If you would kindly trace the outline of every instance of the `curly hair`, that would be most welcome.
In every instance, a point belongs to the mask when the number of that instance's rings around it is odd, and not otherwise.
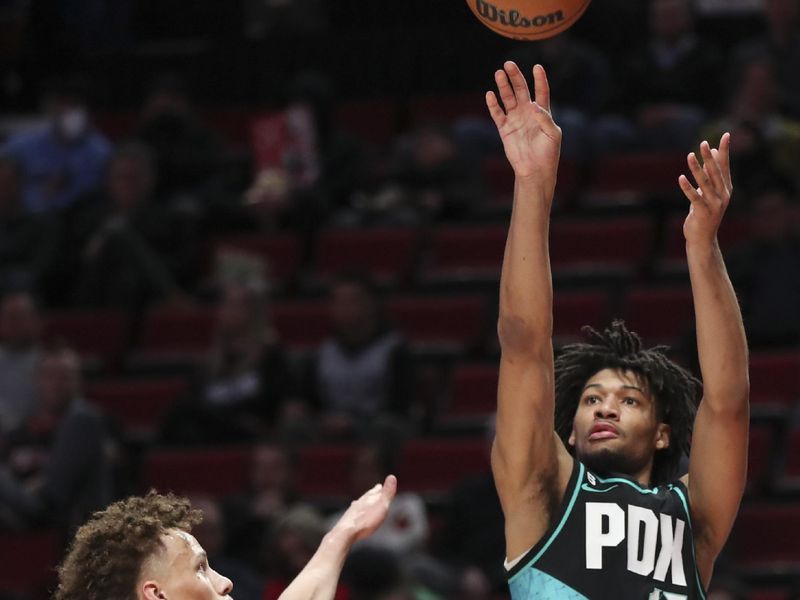
[[[93,515],[91,519],[78,530],[66,557],[58,570],[59,584],[54,600],[107,600],[111,598],[121,600],[133,600],[137,599],[136,584],[145,561],[164,545],[160,538],[167,530],[178,529],[188,532],[202,520],[201,512],[192,509],[188,500],[171,495],[160,495],[153,491],[142,497],[132,497],[115,503]]]
[[[600,332],[590,327],[583,327],[582,331],[588,343],[578,343],[564,346],[555,361],[555,429],[567,448],[571,448],[568,442],[582,391],[587,381],[595,374],[604,369],[633,372],[645,382],[656,403],[657,418],[671,427],[669,447],[655,452],[651,483],[657,485],[668,483],[676,477],[681,457],[689,452],[694,418],[702,389],[702,383],[685,369],[676,364],[667,357],[668,346],[657,346],[645,350],[639,335],[627,329],[623,321],[615,320],[610,327]]]

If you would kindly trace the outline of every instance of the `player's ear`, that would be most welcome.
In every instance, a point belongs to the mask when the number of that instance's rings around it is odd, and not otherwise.
[[[576,442],[576,435],[574,427],[573,427],[569,436],[568,441],[569,446],[574,447]]]
[[[670,439],[671,429],[670,425],[663,423],[659,423],[656,430],[655,442],[655,446],[656,450],[662,450],[668,448],[670,444]]]
[[[167,596],[157,581],[147,580],[141,584],[140,590],[141,592],[141,598],[144,600],[167,600]]]

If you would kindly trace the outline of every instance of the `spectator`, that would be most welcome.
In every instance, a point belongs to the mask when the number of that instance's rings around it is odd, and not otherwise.
[[[164,212],[153,200],[156,177],[156,173],[151,154],[145,146],[129,143],[118,148],[111,160],[104,199],[88,211],[78,229],[77,237],[81,242],[82,277],[79,284],[78,297],[80,303],[95,306],[115,306],[138,307],[154,300],[178,300],[182,294],[175,279],[176,264],[182,257],[181,249],[176,247],[170,223]]]
[[[8,156],[0,156],[0,292],[22,288],[39,290],[52,259],[56,234],[53,228],[40,217],[24,212],[20,191],[20,171],[16,160]]]
[[[453,492],[445,522],[444,547],[445,554],[461,571],[462,597],[482,597],[487,587],[497,594],[507,590],[507,580],[503,562],[505,557],[504,518],[491,471],[487,469],[484,474],[462,481]],[[494,424],[487,433],[486,453],[489,454],[494,434]]]
[[[787,184],[782,185],[775,181],[752,199],[751,207],[754,237],[752,241],[736,249],[729,259],[731,277],[742,300],[744,319],[752,345],[796,344],[800,337],[800,317],[796,308],[800,305],[800,273],[796,267],[800,262],[800,231],[798,227],[798,200],[795,189]]]
[[[201,194],[211,186],[219,175],[224,161],[224,148],[216,135],[197,118],[185,83],[177,75],[162,75],[153,85],[144,103],[142,114],[142,122],[136,136],[154,150],[159,175],[158,192],[163,202],[175,204],[179,198]]]
[[[244,22],[244,33],[249,38],[275,37],[296,40],[296,35],[316,35],[326,31],[328,24],[323,0],[246,0],[244,4],[245,17]]]
[[[265,550],[265,566],[268,576],[261,600],[277,600],[281,593],[302,569],[314,553],[326,532],[324,521],[321,515],[309,506],[299,505],[285,512],[278,520],[272,534],[268,539]],[[334,600],[343,600],[348,597],[343,586],[339,584]]]
[[[268,432],[281,418],[291,385],[290,369],[286,355],[269,321],[265,283],[255,280],[244,282],[233,282],[226,285],[217,311],[215,332],[207,363],[197,378],[196,388],[187,401],[169,421],[165,434],[172,441],[195,442],[220,442],[255,438]]]
[[[230,547],[237,557],[255,567],[259,566],[258,554],[263,547],[264,541],[274,526],[277,519],[297,504],[299,497],[295,490],[295,477],[297,470],[297,459],[285,446],[268,442],[261,442],[254,448],[250,468],[247,488],[243,493],[227,499],[225,503],[229,534]]]
[[[418,494],[411,492],[401,492],[395,498],[385,522],[364,544],[387,549],[404,556],[411,556],[424,550],[429,536],[429,527],[426,507],[424,501]],[[360,446],[355,453],[350,469],[350,490],[368,489],[370,482],[382,480],[386,475],[396,472],[396,460],[395,451],[384,444],[372,443]],[[344,509],[329,518],[329,525],[333,526],[343,513]]]
[[[437,125],[425,125],[413,132],[407,140],[403,140],[398,149],[396,181],[405,196],[404,202],[396,206],[386,205],[386,193],[375,197],[377,208],[383,210],[400,222],[409,221],[408,217],[403,217],[402,211],[411,210],[415,221],[422,221],[454,219],[469,215],[481,199],[482,191],[477,167],[461,150],[450,130]]]
[[[800,3],[796,0],[766,0],[764,5],[767,28],[765,35],[753,41],[743,43],[734,52],[736,59],[734,63],[739,67],[755,59],[766,59],[775,65],[775,72],[779,93],[778,102],[781,110],[791,118],[800,120],[800,79],[796,76],[800,71]]]
[[[616,133],[622,138],[632,138],[635,144],[648,148],[683,148],[694,144],[698,130],[710,112],[716,109],[722,64],[719,50],[697,36],[695,28],[695,18],[690,0],[651,0],[649,8],[649,34],[645,48],[633,53],[634,58],[627,67],[617,104],[622,106],[634,122],[634,129],[623,134],[626,125],[621,121],[616,123],[621,127]],[[605,148],[610,142],[605,138],[614,132],[606,129],[612,121],[606,121],[599,130],[598,143]]]
[[[214,569],[228,577],[235,582],[236,596],[237,600],[260,600],[263,587],[263,581],[259,574],[246,564],[227,553],[227,535],[225,517],[218,503],[209,497],[196,497],[190,499],[193,508],[201,511],[203,515],[203,521],[191,531],[202,548],[207,552],[209,564],[214,565]]]
[[[325,77],[316,73],[302,73],[296,77],[290,86],[289,100],[285,111],[262,120],[255,130],[256,159],[258,172],[255,181],[245,195],[246,204],[261,228],[292,227],[305,232],[314,232],[330,213],[350,206],[353,196],[361,187],[364,181],[364,166],[368,162],[360,143],[335,126],[335,101],[332,87]]]
[[[390,326],[383,317],[377,290],[370,279],[356,275],[342,275],[331,285],[329,297],[329,305],[333,328],[332,334],[317,350],[310,366],[307,396],[321,413],[323,429],[329,435],[348,435],[361,428],[376,425],[376,419],[382,416],[401,418],[407,416],[409,411],[411,375],[409,355],[403,337]]]
[[[41,325],[37,308],[34,300],[30,294],[23,292],[16,292],[4,296],[0,305],[0,364],[0,440],[3,433],[16,429],[31,415],[36,404],[36,369],[41,359],[40,340]]]
[[[4,465],[0,470],[0,516],[6,527],[24,528],[43,523],[69,529],[79,526],[93,511],[103,508],[111,499],[111,467],[109,457],[109,440],[103,419],[83,400],[79,359],[72,350],[61,348],[45,352],[38,366],[37,379],[38,403],[34,412],[18,429],[7,436]]]
[[[104,136],[95,130],[92,124],[86,94],[81,84],[75,80],[54,82],[46,92],[44,102],[47,121],[46,125],[36,130],[19,134],[6,144],[4,152],[18,160],[22,175],[22,191],[23,205],[28,212],[43,213],[63,210],[95,190],[100,184],[112,149]]]
[[[732,574],[724,574],[714,575],[708,591],[707,600],[745,600],[749,597],[747,588],[740,579],[740,578]]]
[[[702,133],[703,139],[718,139],[724,131],[731,132],[731,161],[738,176],[737,183],[738,189],[746,194],[762,189],[765,182],[778,177],[797,182],[798,178],[796,166],[800,161],[800,122],[788,118],[780,112],[778,104],[778,91],[774,67],[770,61],[762,58],[754,60],[742,66],[737,87],[724,115],[707,126]]]
[[[520,44],[511,54],[511,59],[526,70],[534,64],[542,64],[546,66],[553,98],[557,100],[557,105],[553,107],[554,113],[562,129],[562,156],[578,160],[589,159],[590,141],[587,137],[590,120],[607,110],[611,92],[611,76],[610,67],[605,56],[594,47],[567,32],[535,44]]]

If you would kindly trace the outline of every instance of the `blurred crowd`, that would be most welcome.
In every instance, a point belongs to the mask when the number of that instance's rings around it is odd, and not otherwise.
[[[354,497],[394,470],[400,441],[424,429],[423,385],[426,377],[383,309],[384,288],[362,273],[344,272],[311,293],[326,297],[333,325],[325,341],[298,359],[284,347],[270,320],[271,281],[268,268],[227,269],[210,255],[209,240],[232,234],[295,234],[309,257],[318,233],[326,227],[424,226],[486,219],[487,186],[480,165],[503,154],[491,120],[475,117],[417,123],[381,146],[362,139],[335,120],[337,101],[332,80],[317,72],[296,75],[284,103],[260,123],[254,153],[232,146],[197,110],[201,101],[179,75],[169,72],[154,78],[138,109],[136,124],[124,139],[111,139],[97,126],[92,99],[97,83],[75,74],[49,77],[33,127],[15,121],[0,149],[0,530],[73,529],[92,511],[132,489],[125,479],[130,443],[87,401],[81,357],[67,344],[43,335],[42,314],[53,309],[121,309],[140,316],[151,306],[216,305],[214,336],[205,358],[191,367],[189,390],[160,426],[153,443],[179,446],[244,442],[256,444],[246,491],[225,499],[192,498],[206,519],[196,534],[216,569],[235,580],[238,599],[274,598],[306,562],[342,506],[308,504],[294,490],[294,447],[309,440],[350,440],[358,445],[346,487]],[[650,0],[646,43],[628,50],[626,61],[610,60],[606,52],[570,32],[539,44],[513,47],[506,56],[527,67],[544,63],[551,81],[555,118],[564,130],[563,158],[589,171],[596,158],[610,153],[685,152],[730,130],[736,193],[731,209],[752,219],[754,235],[726,257],[754,345],[797,345],[800,335],[800,3],[795,0],[764,0],[762,27],[750,38],[720,44],[697,35],[697,15],[689,0]],[[504,590],[502,516],[489,472],[453,491],[433,523],[421,496],[401,492],[386,524],[371,541],[354,551],[342,581],[351,599],[418,600],[487,598]],[[318,2],[246,2],[253,38],[278,30],[310,35],[327,26]],[[0,2],[3,31],[12,32],[26,2]],[[736,584],[722,579],[710,598],[746,598]],[[558,209],[579,214],[584,209],[578,201]],[[89,18],[81,35],[97,43]]]

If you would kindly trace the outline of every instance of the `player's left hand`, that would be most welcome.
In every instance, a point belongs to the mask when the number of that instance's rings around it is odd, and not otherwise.
[[[690,153],[687,160],[689,168],[698,187],[694,187],[685,175],[679,176],[679,185],[691,204],[689,213],[684,223],[683,230],[687,243],[715,243],[719,227],[730,200],[733,189],[730,167],[730,133],[724,133],[718,148],[711,148],[707,141],[702,142],[700,149],[703,161],[702,166],[695,153]]]
[[[342,529],[352,535],[354,542],[368,537],[378,529],[385,519],[388,513],[389,507],[396,493],[397,487],[397,479],[392,475],[388,475],[383,484],[378,484],[366,492],[358,499],[352,502],[350,506],[337,523],[336,527]]]

